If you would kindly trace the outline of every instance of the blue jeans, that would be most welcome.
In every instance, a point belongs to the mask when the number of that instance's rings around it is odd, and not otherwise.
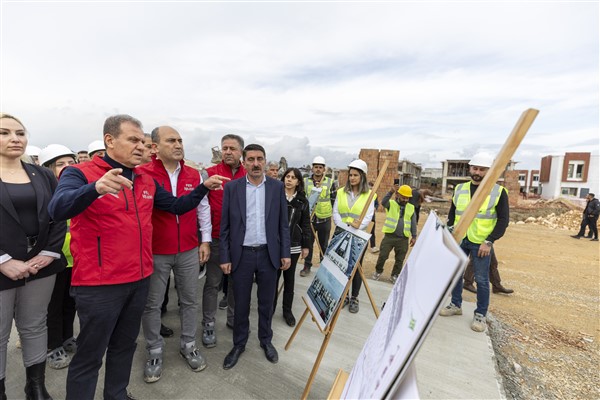
[[[106,351],[105,377],[103,399],[108,400],[123,400],[127,397],[126,389],[129,383],[133,356],[136,349],[136,340],[139,333],[142,315],[146,303],[150,281],[149,277],[139,281],[122,284],[99,286],[71,286],[71,294],[75,299],[80,322],[80,333],[77,339],[77,350],[69,366],[66,399],[94,400],[99,371]]]
[[[485,316],[488,310],[490,294],[489,279],[490,256],[482,257],[477,256],[480,245],[471,242],[465,238],[462,242],[460,246],[468,257],[469,255],[473,261],[474,274],[477,287],[477,307],[475,312]],[[462,301],[463,279],[459,279],[455,287],[452,292],[452,302],[456,307],[461,307]]]

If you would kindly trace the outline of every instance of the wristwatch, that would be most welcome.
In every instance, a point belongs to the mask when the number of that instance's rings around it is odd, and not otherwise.
[[[484,240],[484,243],[490,247],[494,246],[493,245],[493,242],[488,240]]]

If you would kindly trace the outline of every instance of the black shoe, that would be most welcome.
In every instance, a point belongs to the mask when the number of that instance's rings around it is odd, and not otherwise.
[[[594,237],[592,236],[594,235],[590,234],[583,237],[590,239]]]
[[[166,326],[161,323],[160,334],[163,337],[169,337],[173,336],[174,332],[172,329]]]
[[[572,238],[579,239],[583,236],[580,235],[571,235]]]
[[[594,238],[589,241],[599,241],[599,239],[598,238]]]
[[[495,293],[510,294],[515,292],[513,291],[515,290],[506,288],[501,285],[492,288],[492,292]]]
[[[224,310],[228,308],[228,305],[227,296],[223,296],[223,297],[218,304],[218,308],[222,310]]]
[[[234,346],[230,352],[227,355],[224,360],[223,367],[223,369],[227,370],[230,369],[236,365],[241,354],[245,351],[245,347],[242,347]]]
[[[126,400],[137,400],[128,390],[126,393]]]
[[[473,284],[465,284],[463,287],[463,289],[473,293],[477,293],[477,291]]]
[[[278,362],[278,355],[277,351],[274,346],[270,343],[266,343],[268,344],[261,344],[260,347],[263,348],[267,360],[274,364]]]
[[[288,326],[292,327],[296,325],[296,320],[294,316],[291,312],[285,312],[284,311],[283,316]]]

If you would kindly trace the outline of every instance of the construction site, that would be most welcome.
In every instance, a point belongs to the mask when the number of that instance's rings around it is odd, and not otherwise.
[[[498,371],[502,377],[505,392],[508,398],[588,399],[600,398],[600,346],[599,245],[588,238],[575,239],[570,237],[580,229],[583,209],[582,203],[561,198],[552,200],[526,199],[519,193],[518,171],[506,170],[500,183],[509,190],[510,222],[505,236],[494,244],[503,285],[514,290],[513,295],[491,294],[490,315],[487,333],[490,337],[495,351]],[[386,160],[391,161],[376,194],[381,198],[389,191],[398,175],[399,152],[391,150],[362,149],[359,156],[369,164],[369,179],[374,181],[379,172],[378,167]],[[426,197],[421,209],[419,229],[430,212],[436,212],[444,221],[450,207],[451,193],[439,190]],[[371,277],[378,255],[367,251],[364,261],[365,276]],[[386,213],[380,208],[376,214],[376,240],[378,246],[382,238],[381,228]],[[383,279],[388,279],[394,261],[391,256],[386,263]],[[464,291],[464,300],[474,302],[477,295]],[[345,183],[347,172],[341,169],[338,178],[341,186]]]

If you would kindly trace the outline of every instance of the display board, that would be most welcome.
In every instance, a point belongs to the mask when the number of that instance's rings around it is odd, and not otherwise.
[[[349,227],[343,228],[337,227],[336,232],[329,242],[320,266],[303,298],[321,331],[325,331],[336,309],[342,301],[342,295],[352,273],[366,248],[368,242],[371,235],[363,231]]]
[[[381,313],[372,330],[350,374],[342,394],[342,398],[381,398],[392,397],[402,389],[401,384],[411,362],[427,334],[445,301],[447,296],[463,273],[467,263],[467,257],[435,214],[431,213],[390,294]]]

